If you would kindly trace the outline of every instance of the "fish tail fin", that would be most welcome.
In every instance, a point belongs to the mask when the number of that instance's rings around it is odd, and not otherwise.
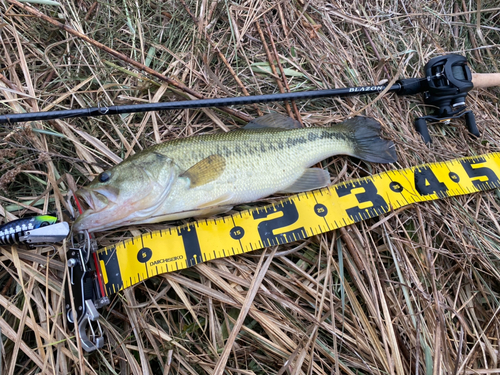
[[[377,163],[392,163],[397,161],[397,156],[395,151],[394,142],[380,138],[381,127],[380,123],[372,118],[366,117],[358,116],[353,118],[348,119],[341,124],[338,124],[345,128],[347,132],[353,135],[353,147],[354,151],[352,155],[365,161]]]

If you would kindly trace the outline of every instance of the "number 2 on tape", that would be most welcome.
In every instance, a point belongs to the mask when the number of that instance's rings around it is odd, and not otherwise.
[[[274,231],[278,229],[290,226],[297,222],[299,218],[299,213],[294,202],[291,200],[286,200],[275,205],[266,207],[252,213],[255,220],[259,219],[266,218],[270,215],[278,212],[282,213],[282,216],[260,222],[257,227],[262,242],[264,246],[271,246],[290,242],[290,238],[303,239],[306,235],[305,231],[303,227],[297,228],[283,233],[275,234]]]

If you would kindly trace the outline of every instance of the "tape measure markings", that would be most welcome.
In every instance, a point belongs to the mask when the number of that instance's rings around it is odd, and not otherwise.
[[[111,294],[161,273],[170,272],[190,267],[198,263],[233,255],[242,254],[269,246],[292,242],[375,217],[410,204],[481,191],[500,187],[500,152],[423,165],[399,170],[392,170],[375,175],[345,182],[315,191],[300,193],[268,206],[251,209],[220,218],[201,220],[176,227],[156,231],[123,241],[115,245],[98,251],[99,258],[107,293]]]

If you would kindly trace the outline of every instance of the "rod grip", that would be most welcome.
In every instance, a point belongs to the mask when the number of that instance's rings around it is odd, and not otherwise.
[[[486,88],[491,87],[500,86],[500,73],[473,73],[472,76],[472,81],[474,88]]]

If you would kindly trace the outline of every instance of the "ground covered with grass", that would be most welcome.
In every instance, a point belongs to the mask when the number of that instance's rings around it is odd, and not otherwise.
[[[161,275],[111,296],[111,304],[102,310],[101,322],[107,339],[103,349],[85,355],[64,318],[64,287],[69,277],[64,267],[70,242],[28,250],[21,246],[0,246],[1,374],[70,373],[119,374],[491,374],[500,372],[500,193],[495,190],[409,206],[370,220],[294,243],[202,264],[183,271]],[[267,1],[168,0],[95,2],[91,0],[20,3],[14,0],[0,0],[0,114],[191,99],[264,94],[375,84],[382,81],[422,76],[427,60],[446,53],[466,55],[473,72],[500,72],[500,9],[497,1],[460,2],[355,0],[350,2],[317,0]],[[384,136],[394,140],[399,160],[395,165],[369,165],[347,157],[330,158],[322,165],[330,170],[333,183],[397,168],[500,151],[499,88],[471,91],[467,103],[476,116],[481,138],[471,138],[462,120],[429,126],[433,144],[427,147],[413,128],[413,119],[426,113],[421,96],[403,97],[391,94],[252,105],[225,110],[203,109],[43,121],[0,126],[0,216],[3,222],[35,214],[54,213],[61,219],[69,217],[71,189],[85,184],[105,169],[140,150],[163,141],[197,134],[235,130],[252,118],[274,110],[301,120],[305,126],[326,126],[357,114],[374,117],[382,123]],[[98,233],[97,242],[102,247],[170,224],[155,224]],[[265,254],[290,250],[302,244],[296,252],[267,261]]]

